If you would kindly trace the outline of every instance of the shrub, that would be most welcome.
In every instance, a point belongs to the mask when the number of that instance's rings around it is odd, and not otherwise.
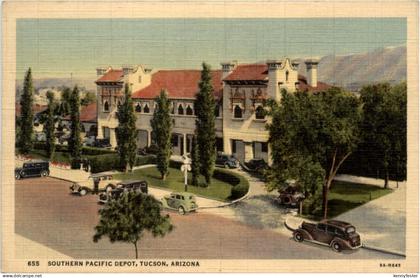
[[[154,144],[150,145],[151,146],[145,148],[146,153],[151,154],[156,154],[158,149],[157,145]]]
[[[213,178],[214,178],[230,184],[232,185],[231,192],[231,196],[230,194],[229,199],[234,200],[242,197],[246,195],[249,189],[249,182],[243,177],[234,173],[227,171],[219,169],[214,170]]]
[[[89,161],[92,173],[97,173],[102,172],[119,169],[120,165],[119,160],[119,156],[116,154],[103,154],[105,155],[101,155],[91,156],[87,157]]]
[[[140,166],[148,164],[156,164],[156,156],[152,155],[148,155],[144,156],[138,156],[136,157],[136,161],[135,166]]]
[[[249,184],[247,183],[241,183],[237,185],[232,187],[231,190],[231,194],[229,197],[229,199],[234,200],[242,197],[246,195],[249,189]]]
[[[115,154],[116,152],[116,151],[108,149],[100,148],[85,146],[83,147],[82,148],[82,155],[96,155],[111,154]]]
[[[235,186],[241,183],[241,178],[234,174],[228,172],[217,169],[214,171],[213,178],[214,178],[230,184],[233,186]]]
[[[180,169],[180,168],[183,164],[183,162],[178,161],[170,160],[169,165],[170,168]]]

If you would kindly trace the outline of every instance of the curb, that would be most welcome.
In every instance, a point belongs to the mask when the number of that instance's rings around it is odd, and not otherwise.
[[[373,246],[369,246],[369,245],[362,244],[361,248],[367,249],[370,250],[379,252],[388,254],[395,255],[403,257],[406,257],[406,253],[405,255],[404,253],[392,250],[389,250]]]

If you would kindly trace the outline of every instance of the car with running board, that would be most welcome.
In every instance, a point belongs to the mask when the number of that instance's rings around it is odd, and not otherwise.
[[[121,181],[119,180],[114,180],[112,174],[103,173],[94,174],[90,175],[86,181],[78,182],[73,183],[70,187],[70,192],[73,194],[83,196],[89,193],[95,194],[103,191],[108,192],[115,188],[117,184]]]
[[[318,223],[312,223],[303,221],[299,228],[294,229],[289,226],[286,221],[284,223],[287,229],[293,231],[293,239],[298,242],[307,241],[311,241],[322,245],[329,246],[333,251],[340,252],[343,250],[355,250],[362,247],[360,235],[356,232],[356,228],[349,223],[337,220],[323,220]]]
[[[99,203],[104,204],[111,200],[112,199],[116,199],[120,197],[123,193],[128,192],[135,192],[139,193],[148,194],[148,185],[147,181],[143,180],[130,180],[128,181],[123,181],[117,184],[115,188],[110,191],[100,193],[99,196]]]
[[[48,161],[38,160],[30,160],[32,161],[24,162],[22,167],[15,168],[15,179],[18,180],[22,178],[33,177],[45,177],[49,176],[50,172],[49,167],[49,163]]]
[[[161,199],[161,203],[162,207],[167,209],[174,210],[178,211],[179,214],[184,215],[185,213],[194,212],[198,209],[198,205],[197,204],[195,195],[191,193],[185,192],[174,192],[166,196]]]

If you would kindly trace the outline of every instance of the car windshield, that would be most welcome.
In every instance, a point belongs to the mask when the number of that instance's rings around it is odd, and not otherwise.
[[[347,228],[346,231],[348,234],[355,233],[356,230],[355,227],[351,226]]]

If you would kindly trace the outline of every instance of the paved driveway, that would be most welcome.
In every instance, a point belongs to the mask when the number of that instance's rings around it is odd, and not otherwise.
[[[24,244],[18,242],[16,248],[16,257],[21,258],[31,258],[32,254],[24,250],[31,250],[31,242],[38,244],[38,248],[46,247],[51,250],[73,258],[134,258],[134,249],[130,244],[120,243],[110,243],[106,238],[97,243],[93,243],[92,239],[94,228],[98,221],[98,216],[97,212],[100,207],[97,203],[97,196],[93,195],[78,197],[69,194],[68,189],[70,183],[52,178],[35,178],[16,181],[15,225],[16,233],[26,239]],[[307,243],[300,244],[295,242],[288,236],[212,214],[202,212],[181,216],[175,213],[168,212],[175,227],[175,231],[163,238],[154,238],[146,234],[140,244],[140,258],[245,259],[315,259],[324,258],[328,259],[399,258],[365,250],[360,250],[350,254],[337,254],[326,248]]]

